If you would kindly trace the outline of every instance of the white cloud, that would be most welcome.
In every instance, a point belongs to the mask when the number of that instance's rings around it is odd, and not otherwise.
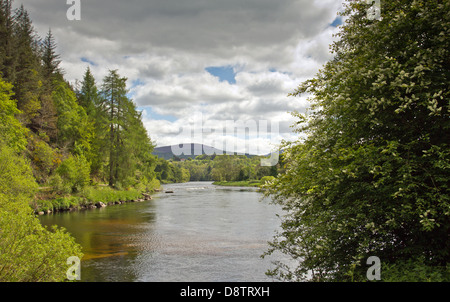
[[[266,120],[278,122],[280,126],[280,134],[276,141],[295,137],[288,125],[295,123],[289,111],[304,111],[308,105],[304,98],[286,97],[303,81],[312,77],[325,62],[331,58],[328,48],[337,29],[329,26],[336,17],[337,11],[341,9],[341,0],[166,0],[162,1],[152,0],[99,0],[81,1],[81,21],[68,21],[65,14],[69,6],[60,0],[15,0],[15,7],[23,3],[28,11],[39,34],[43,37],[50,26],[58,43],[58,50],[63,60],[62,66],[67,80],[81,79],[88,63],[81,60],[93,63],[90,67],[99,85],[109,69],[118,69],[120,75],[128,78],[133,98],[140,108],[149,108],[160,116],[172,116],[175,120],[154,119],[151,115],[144,115],[144,123],[151,137],[160,145],[181,143],[180,131],[188,122],[188,118],[201,112],[206,123],[210,120],[218,130],[226,120]],[[236,83],[232,85],[208,73],[205,68],[211,66],[234,66]],[[251,142],[263,149],[270,145],[266,139],[253,138]],[[210,142],[214,142],[214,135],[204,135]],[[219,134],[218,140],[224,140]]]

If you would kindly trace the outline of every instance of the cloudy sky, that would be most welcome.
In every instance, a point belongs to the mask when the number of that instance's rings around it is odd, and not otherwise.
[[[341,21],[337,16],[337,12],[342,9],[342,0],[85,0],[81,0],[80,21],[67,20],[67,10],[71,7],[66,0],[15,0],[14,7],[23,4],[30,14],[38,34],[44,36],[50,27],[58,44],[66,79],[71,82],[82,79],[85,70],[89,65],[99,85],[109,70],[118,69],[120,75],[127,77],[130,96],[143,112],[144,123],[152,140],[159,146],[193,142],[244,152],[250,147],[259,154],[265,154],[272,150],[282,139],[293,140],[296,136],[290,127],[294,122],[290,111],[304,111],[309,106],[305,97],[295,98],[286,96],[303,81],[314,76],[321,66],[331,58],[329,47]],[[240,135],[238,127],[233,130],[233,125],[239,125],[238,121],[247,126],[246,135]]]

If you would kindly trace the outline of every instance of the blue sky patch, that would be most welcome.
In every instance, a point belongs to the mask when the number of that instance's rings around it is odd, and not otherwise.
[[[178,119],[173,116],[169,115],[162,115],[155,112],[152,108],[153,107],[138,107],[140,108],[136,108],[140,111],[145,111],[146,115],[146,119],[153,120],[166,120],[172,122],[174,122]]]
[[[337,27],[343,24],[343,21],[341,17],[339,16],[337,17],[336,17],[334,21],[330,24],[330,26],[335,27]]]
[[[89,59],[85,57],[81,57],[81,61],[89,64],[92,66],[97,66],[97,64],[91,60],[89,60]]]
[[[236,84],[236,78],[235,80],[236,73],[234,70],[233,66],[221,66],[217,67],[208,67],[204,69],[212,75],[218,77],[221,82],[226,81],[230,84]]]

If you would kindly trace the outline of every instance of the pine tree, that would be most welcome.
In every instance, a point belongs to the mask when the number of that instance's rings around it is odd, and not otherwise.
[[[21,121],[26,125],[30,123],[31,119],[35,117],[41,107],[39,98],[41,82],[40,69],[40,65],[37,48],[37,35],[27,12],[22,5],[15,13],[14,17],[15,23],[14,29],[15,45],[17,61],[15,72],[17,76],[14,85],[15,96],[18,101],[18,108],[24,112],[21,115]]]
[[[87,67],[81,85],[81,90],[77,91],[78,101],[81,106],[85,107],[86,113],[90,116],[95,116],[95,106],[99,101],[99,94],[98,89],[95,82],[95,79],[89,67]]]
[[[97,87],[95,79],[89,67],[87,67],[81,84],[81,88],[77,92],[78,103],[85,109],[89,119],[94,126],[91,147],[91,151],[92,155],[89,159],[91,166],[91,172],[94,177],[102,178],[103,163],[105,158],[104,154],[108,151],[105,144],[105,135],[108,133],[106,109],[102,107],[103,100]]]
[[[0,72],[2,73],[2,77],[8,82],[13,83],[16,77],[15,72],[15,68],[16,60],[14,56],[14,41],[13,32],[14,20],[12,10],[12,0],[0,0]]]
[[[61,70],[59,69],[59,65],[61,61],[60,59],[60,55],[56,53],[57,46],[53,35],[50,28],[47,34],[42,43],[42,52],[43,72],[45,77],[49,79],[55,74],[61,73]]]

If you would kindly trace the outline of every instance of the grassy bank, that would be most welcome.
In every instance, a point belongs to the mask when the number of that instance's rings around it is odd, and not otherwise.
[[[276,178],[272,176],[264,176],[259,180],[255,180],[235,181],[216,181],[212,183],[215,185],[223,186],[244,187],[260,187],[268,182],[272,181]]]
[[[31,202],[31,206],[36,214],[47,214],[56,212],[82,210],[87,209],[113,205],[128,202],[144,201],[150,199],[150,194],[161,187],[160,186],[159,182],[155,182],[150,185],[152,186],[122,189],[120,190],[103,185],[88,186],[78,193],[59,195],[52,192],[51,189],[46,189],[40,190],[35,199]]]
[[[248,181],[219,181],[213,182],[214,185],[225,186],[244,187],[259,187],[261,184],[262,183],[258,180],[252,180]]]

